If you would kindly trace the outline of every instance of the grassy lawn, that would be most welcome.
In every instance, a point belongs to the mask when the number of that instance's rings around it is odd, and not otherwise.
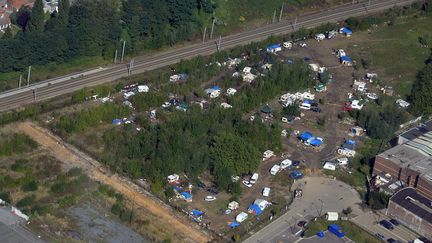
[[[383,27],[381,26],[369,32],[356,33],[357,36],[349,43],[347,48],[349,53],[359,62],[362,58],[368,60],[371,71],[378,73],[381,80],[388,84],[393,85],[395,91],[403,97],[409,94],[417,72],[424,64],[424,62],[431,52],[430,48],[421,47],[418,40],[420,36],[426,37],[431,44],[432,42],[432,28],[430,28],[432,17],[414,17],[410,16],[400,18],[395,21],[394,25]]]
[[[331,222],[341,226],[342,226],[342,231],[346,232],[346,236],[355,242],[360,243],[378,243],[379,241],[372,235],[362,229],[353,223],[349,221],[338,221],[336,222]],[[321,231],[325,231],[330,223],[323,219],[317,219],[316,221],[312,221],[307,225],[305,233],[305,237],[314,236],[317,232]],[[330,232],[326,232],[330,234]]]

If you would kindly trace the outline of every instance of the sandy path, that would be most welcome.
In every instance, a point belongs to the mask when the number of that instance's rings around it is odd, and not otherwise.
[[[167,226],[166,230],[172,231],[178,235],[182,235],[184,240],[190,242],[207,242],[211,240],[210,236],[196,227],[199,227],[188,223],[175,216],[175,212],[170,208],[151,196],[151,195],[134,184],[127,179],[118,177],[117,175],[110,176],[105,173],[100,163],[94,160],[74,147],[65,143],[58,137],[53,135],[47,130],[29,122],[17,124],[18,129],[31,137],[42,146],[50,150],[57,159],[63,162],[66,168],[79,167],[83,169],[87,174],[92,179],[109,185],[124,195],[128,199],[134,201],[135,205],[144,207]]]

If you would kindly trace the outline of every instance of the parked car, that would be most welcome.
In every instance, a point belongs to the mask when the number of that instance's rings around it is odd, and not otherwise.
[[[386,220],[382,220],[378,223],[387,229],[389,230],[393,230],[394,229],[393,225],[388,221]]]
[[[299,179],[303,176],[302,172],[298,171],[294,171],[290,173],[290,177],[293,179]]]
[[[264,187],[262,193],[262,194],[264,197],[268,197],[271,190],[269,187]]]
[[[287,159],[283,160],[280,164],[280,169],[283,170],[287,168],[292,165],[292,161],[290,159]]]
[[[380,234],[381,233],[376,233],[375,236],[382,241],[386,240],[385,239],[384,235]]]
[[[307,224],[307,222],[305,221],[299,221],[297,224],[297,226],[301,227],[305,227]]]
[[[216,200],[216,197],[212,196],[206,196],[205,199],[205,201],[209,201],[208,202]]]
[[[281,170],[281,166],[276,164],[277,165],[275,165],[270,169],[270,173],[271,175],[275,175]]]
[[[245,180],[243,180],[242,183],[243,185],[249,188],[253,186],[252,185],[249,181]]]
[[[399,221],[398,221],[395,219],[391,219],[389,220],[393,225],[398,226],[400,224]]]

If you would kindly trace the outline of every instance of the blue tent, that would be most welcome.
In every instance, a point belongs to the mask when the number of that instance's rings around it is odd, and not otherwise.
[[[349,29],[344,27],[340,29],[340,33],[350,36],[348,35],[352,35],[353,32]]]
[[[318,238],[323,238],[325,235],[323,231],[318,231],[320,232],[316,232],[318,233],[316,234]]]
[[[273,50],[279,48],[281,48],[281,44],[271,44],[273,45],[268,45],[267,48],[267,50]]]
[[[328,230],[334,234],[338,237],[341,238],[345,236],[345,232],[342,231],[342,227],[338,225],[334,224],[332,224],[328,226]]]
[[[218,90],[222,89],[218,86],[214,86],[210,88],[213,90]]]
[[[352,59],[348,56],[342,56],[341,58],[340,56],[340,61],[341,63],[346,62],[352,63]]]
[[[315,138],[311,139],[310,141],[308,141],[310,145],[315,146],[317,147],[322,145],[323,141],[322,140],[317,138]]]
[[[299,138],[304,141],[305,141],[313,137],[313,135],[311,133],[307,132],[303,132],[303,133],[299,135]]]
[[[230,223],[229,226],[231,228],[235,228],[241,225],[239,224],[241,223],[239,223],[235,221],[234,221]]]
[[[356,142],[352,140],[346,140],[345,143],[348,144],[352,145],[356,145]]]
[[[255,204],[253,204],[249,206],[248,211],[253,214],[258,215],[260,215],[262,212],[261,208],[257,205]]]

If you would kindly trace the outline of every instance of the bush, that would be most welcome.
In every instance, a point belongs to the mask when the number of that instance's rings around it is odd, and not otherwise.
[[[132,211],[127,209],[125,210],[124,210],[121,212],[120,219],[121,220],[125,222],[129,221],[130,222],[132,218],[133,214],[132,216]]]
[[[0,199],[1,199],[6,202],[10,204],[12,203],[12,198],[11,200],[10,193],[8,192],[3,192],[1,193],[0,194]]]
[[[75,168],[71,168],[68,172],[67,175],[71,177],[75,177],[81,175],[82,173],[82,169],[77,167],[73,167]]]
[[[67,184],[64,182],[60,182],[55,184],[51,187],[51,191],[54,193],[58,193],[57,194],[63,193],[65,192],[67,188]]]
[[[120,215],[123,210],[123,208],[121,204],[117,203],[116,203],[112,205],[111,212],[115,215]]]
[[[46,205],[43,206],[39,205],[34,205],[36,206],[32,207],[31,212],[32,214],[36,214],[42,216],[50,213],[51,211],[50,207]]]
[[[35,201],[35,197],[36,199],[35,195],[31,195],[27,196],[17,202],[16,206],[19,208],[23,208],[29,206],[31,206]]]
[[[21,172],[25,171],[27,167],[24,165],[26,165],[28,161],[24,159],[19,159],[15,161],[14,164],[11,165],[11,170],[19,172]]]
[[[33,180],[29,182],[23,185],[22,185],[21,189],[26,192],[29,191],[36,191],[38,188],[38,183],[34,180]]]

